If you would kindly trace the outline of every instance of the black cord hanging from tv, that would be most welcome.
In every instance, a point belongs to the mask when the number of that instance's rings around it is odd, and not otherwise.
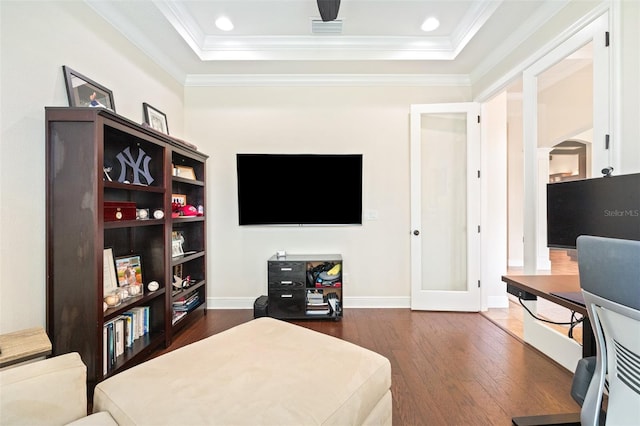
[[[339,11],[340,4],[340,0],[317,0],[318,8],[323,22],[332,21],[336,19]]]

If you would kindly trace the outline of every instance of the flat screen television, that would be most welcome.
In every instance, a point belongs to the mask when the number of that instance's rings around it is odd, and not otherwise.
[[[237,185],[239,225],[362,225],[362,177],[363,163],[361,154],[237,154]]]
[[[549,247],[576,249],[576,240],[579,235],[587,235],[634,240],[640,240],[640,174],[622,175],[587,179],[574,181],[551,183],[547,185],[547,242]]]

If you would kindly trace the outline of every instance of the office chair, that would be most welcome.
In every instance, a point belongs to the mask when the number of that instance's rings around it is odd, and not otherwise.
[[[588,236],[580,236],[577,240],[578,262],[581,286],[589,318],[594,331],[597,351],[595,369],[583,402],[580,416],[582,425],[597,426],[602,424],[615,425],[640,425],[640,241],[636,241]],[[603,406],[603,396],[608,382],[608,396],[605,413]]]

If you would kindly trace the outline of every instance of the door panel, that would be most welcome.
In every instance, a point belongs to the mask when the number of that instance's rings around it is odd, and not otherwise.
[[[411,116],[411,205],[412,241],[411,245],[412,275],[412,309],[467,311],[478,311],[480,307],[480,292],[478,286],[480,262],[478,225],[480,208],[478,166],[480,159],[479,125],[477,121],[479,106],[473,103],[462,104],[413,105]]]

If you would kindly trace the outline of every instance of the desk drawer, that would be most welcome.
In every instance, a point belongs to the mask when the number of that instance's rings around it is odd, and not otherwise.
[[[305,267],[305,262],[295,261],[269,261],[268,264],[268,272],[270,277],[273,274],[284,275],[301,276],[305,276],[306,272]]]
[[[302,316],[305,314],[306,304],[306,291],[304,288],[300,289],[270,289],[268,291],[268,296],[269,300],[268,307],[269,316],[277,318],[293,318]]]
[[[306,281],[304,277],[302,279],[298,278],[293,278],[284,276],[274,277],[270,276],[268,280],[268,288],[306,288]]]

